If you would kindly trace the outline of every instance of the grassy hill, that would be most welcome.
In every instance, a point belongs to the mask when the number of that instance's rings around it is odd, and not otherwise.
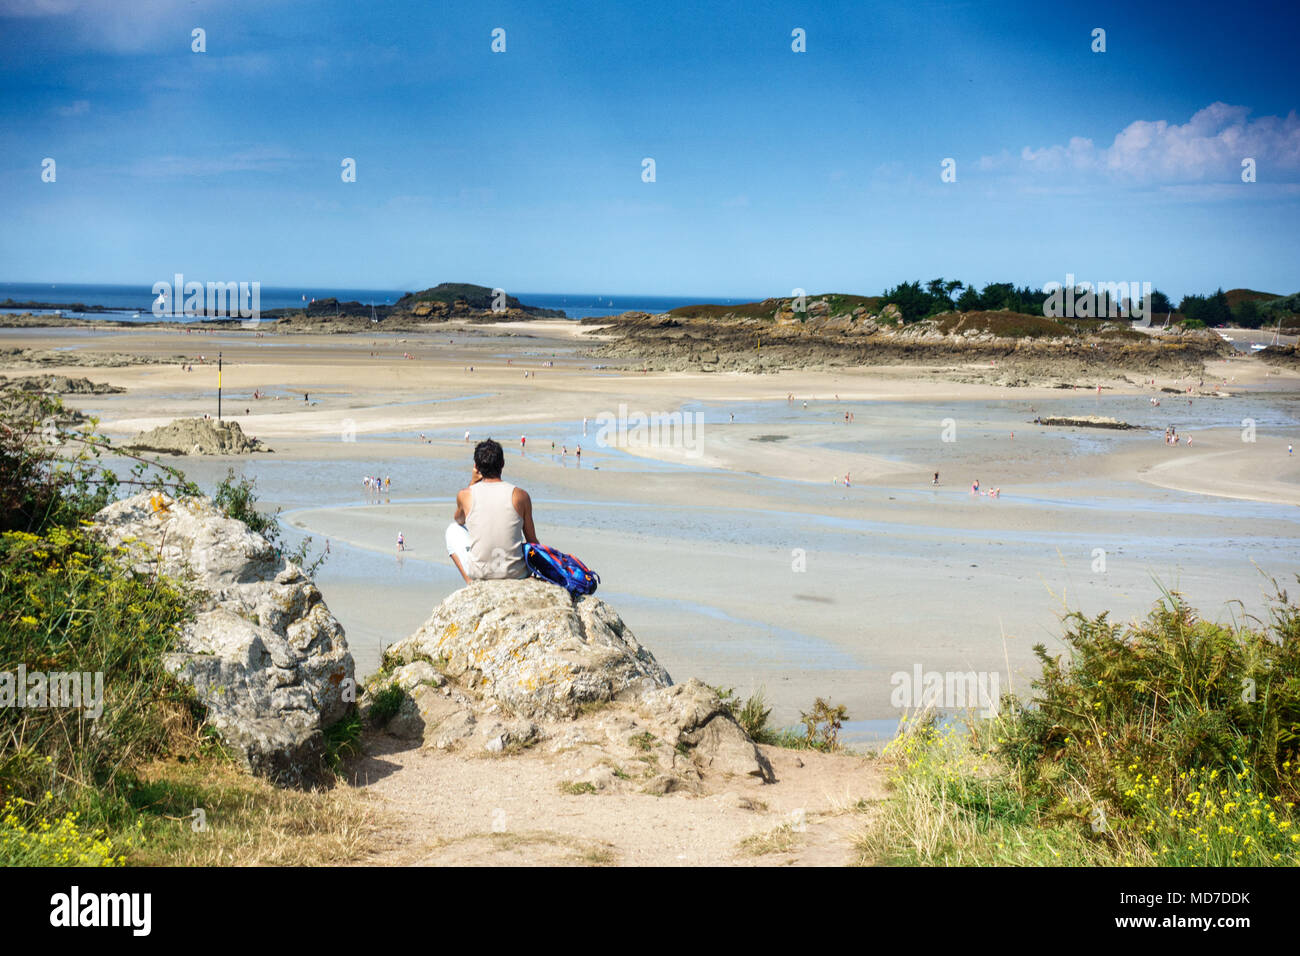
[[[1249,301],[1254,301],[1260,304],[1266,301],[1270,301],[1282,297],[1277,294],[1261,292],[1256,290],[1237,289],[1228,290],[1225,294],[1229,307],[1235,311],[1242,302]]]
[[[395,310],[408,311],[421,302],[441,302],[450,307],[457,301],[464,301],[470,309],[481,311],[492,310],[495,298],[493,289],[475,284],[445,282],[419,292],[405,294],[394,306]],[[533,314],[563,317],[562,312],[524,305],[515,296],[505,295],[505,308],[519,309]]]
[[[722,305],[703,304],[683,306],[672,310],[667,314],[679,318],[720,318],[728,315],[740,318],[774,319],[778,312],[791,310],[793,297],[775,297],[756,302]],[[810,307],[819,302],[826,301],[830,315],[847,314],[860,307],[869,312],[878,312],[884,300],[879,296],[867,296],[833,293],[805,295],[806,305]]]

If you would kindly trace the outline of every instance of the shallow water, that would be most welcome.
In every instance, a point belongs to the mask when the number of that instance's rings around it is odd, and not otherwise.
[[[605,579],[600,591],[677,679],[694,676],[747,693],[764,686],[778,723],[792,722],[816,693],[851,705],[845,740],[876,743],[892,736],[898,722],[889,705],[889,671],[910,661],[1003,670],[999,629],[1036,640],[1058,631],[1056,601],[1068,588],[1071,605],[1124,616],[1143,612],[1158,594],[1157,582],[1188,585],[1206,616],[1217,617],[1230,599],[1260,594],[1264,572],[1283,578],[1295,566],[1300,508],[1199,495],[1127,482],[1118,484],[1075,478],[1005,490],[1001,499],[970,496],[965,487],[835,487],[648,459],[596,444],[594,419],[584,438],[580,421],[494,425],[492,433],[507,436],[508,463],[524,456],[534,464],[528,478],[541,536],[601,557]],[[460,579],[443,554],[441,530],[450,518],[454,491],[468,480],[468,461],[408,455],[408,449],[339,444],[336,459],[183,459],[182,468],[209,490],[229,467],[255,478],[263,505],[282,507],[281,524],[289,546],[310,533],[319,549],[330,537],[330,557],[316,578],[345,629],[362,675],[377,667],[381,648],[413,631]],[[995,434],[1030,417],[1025,402],[911,404],[811,402],[809,409],[777,402],[687,405],[711,426],[729,421],[760,426],[795,440],[906,458],[916,447],[932,447],[942,418],[954,417],[963,435]],[[651,476],[702,475],[723,495],[732,487],[744,504],[703,507],[641,493],[634,479],[620,484],[620,501],[583,496],[573,448],[584,449],[582,468]],[[1228,424],[1250,408],[1259,426],[1295,426],[1297,403],[1261,395],[1252,399],[1198,400],[1193,409],[1206,417],[1179,426],[1179,431]],[[1144,401],[1068,396],[1034,404],[1037,414],[1103,414],[1140,422]],[[1075,455],[1112,451],[1151,437],[1149,432],[1040,431]],[[792,585],[778,574],[793,545],[815,556],[821,570]],[[856,415],[854,440],[807,425],[836,421],[847,407]],[[361,487],[364,474],[391,475],[390,493],[376,498]],[[1087,565],[1100,541],[1107,551],[1112,573],[1091,574]],[[460,427],[426,432],[429,438],[464,446]],[[400,556],[392,549],[397,529],[405,533],[412,550]],[[1013,645],[1013,670],[1028,656],[1027,639]],[[548,450],[552,440],[571,449],[567,459]],[[529,451],[521,456],[517,435],[527,433]],[[417,444],[414,431],[399,434],[403,444]],[[707,594],[697,585],[700,573],[711,579]]]

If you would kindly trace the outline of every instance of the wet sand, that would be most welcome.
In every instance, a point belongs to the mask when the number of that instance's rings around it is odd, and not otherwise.
[[[779,723],[789,723],[818,695],[845,703],[855,721],[894,719],[890,676],[913,669],[994,671],[1021,692],[1035,673],[1034,643],[1059,651],[1060,615],[1069,608],[1127,618],[1145,613],[1163,586],[1181,590],[1206,616],[1222,619],[1262,610],[1271,577],[1293,585],[1300,534],[1300,461],[1285,449],[1300,442],[1300,376],[1267,368],[1247,357],[1216,363],[1204,379],[1233,397],[1183,397],[1160,391],[1199,383],[1102,381],[1103,390],[1012,389],[950,382],[939,369],[882,368],[747,375],[618,372],[577,354],[591,327],[540,322],[468,328],[441,326],[423,335],[287,336],[241,332],[0,330],[0,346],[74,349],[85,362],[97,351],[194,358],[193,373],[173,364],[96,368],[7,367],[0,372],[76,374],[128,388],[124,395],[69,397],[68,404],[99,415],[108,434],[121,438],[181,416],[215,412],[215,368],[197,361],[224,352],[223,413],[275,448],[275,454],[225,459],[181,459],[181,466],[208,488],[230,467],[256,477],[263,502],[283,507],[287,532],[330,541],[331,557],[317,577],[327,601],[346,628],[362,673],[375,667],[381,647],[408,635],[460,581],[441,551],[453,494],[467,479],[472,439],[495,435],[508,449],[506,477],[531,490],[541,539],[580,556],[602,574],[601,592],[678,680],[694,676],[744,692],[764,687]],[[602,445],[597,439],[601,415],[617,415],[621,404],[634,413],[699,415],[699,442],[685,447]],[[1126,432],[1035,426],[1034,414],[1111,415],[1142,427]],[[377,472],[394,478],[388,498],[367,497],[360,478]],[[1170,423],[1193,443],[1167,446],[1160,436]],[[1002,497],[969,494],[974,478]],[[411,549],[399,558],[393,546],[399,530]],[[1254,421],[1254,441],[1243,441],[1243,418]]]

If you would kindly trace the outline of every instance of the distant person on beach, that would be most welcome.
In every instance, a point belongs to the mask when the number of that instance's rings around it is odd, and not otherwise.
[[[933,476],[932,485],[939,485],[939,472],[936,471]]]
[[[405,550],[405,542],[403,533],[399,531],[397,538],[396,547],[397,545],[397,551],[401,552]]]
[[[490,438],[475,445],[471,483],[457,494],[454,520],[446,530],[446,543],[449,555],[467,584],[475,580],[528,578],[529,572],[523,558],[524,543],[537,543],[533,520],[531,499],[526,491],[502,480],[505,456],[501,445]]]
[[[971,493],[978,495],[980,492],[979,480],[975,479],[972,485],[971,489]]]

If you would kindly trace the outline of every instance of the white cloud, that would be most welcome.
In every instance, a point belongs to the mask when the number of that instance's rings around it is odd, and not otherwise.
[[[60,116],[67,117],[72,117],[87,114],[90,109],[90,101],[84,100],[77,100],[65,106],[58,107],[56,111]]]
[[[1090,138],[1072,137],[1067,144],[1022,149],[1017,163],[1008,153],[980,158],[979,167],[982,171],[1016,170],[1037,175],[1069,174],[1073,178],[1084,176],[1146,184],[1192,183],[1206,181],[1235,181],[1239,176],[1243,158],[1255,159],[1261,182],[1269,178],[1290,180],[1300,176],[1300,118],[1293,109],[1286,117],[1270,116],[1249,119],[1250,108],[1216,102],[1196,112],[1186,124],[1143,120],[1133,122],[1119,132],[1108,147],[1098,148]]]

